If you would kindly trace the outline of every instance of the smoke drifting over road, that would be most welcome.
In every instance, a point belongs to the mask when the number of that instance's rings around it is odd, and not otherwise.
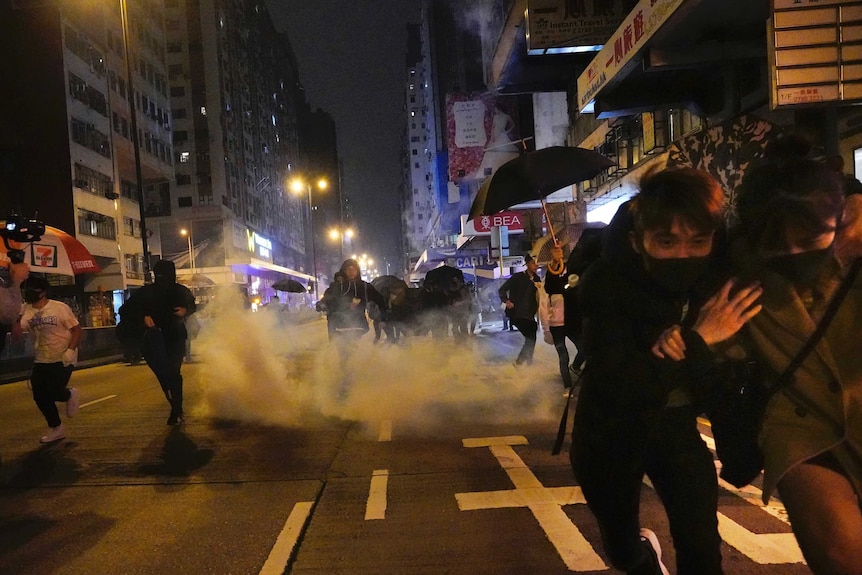
[[[205,320],[200,336],[192,343],[195,356],[202,362],[199,385],[205,390],[203,405],[190,407],[213,417],[294,427],[307,425],[324,416],[359,422],[374,430],[382,420],[393,420],[400,428],[419,434],[428,433],[456,422],[501,423],[552,421],[558,417],[562,399],[555,351],[540,341],[537,345],[535,367],[518,369],[511,365],[513,349],[491,351],[474,338],[460,344],[449,338],[437,341],[429,337],[407,337],[402,345],[373,344],[373,331],[350,345],[343,359],[336,344],[328,342],[324,322],[292,323],[297,317],[292,313],[263,309],[256,314],[244,309],[226,293],[212,318]]]

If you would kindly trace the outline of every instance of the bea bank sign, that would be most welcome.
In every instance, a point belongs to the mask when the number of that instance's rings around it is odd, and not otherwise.
[[[510,234],[524,233],[524,214],[513,212],[501,212],[490,216],[480,216],[472,220],[468,220],[464,216],[463,235],[467,236],[490,235],[492,227],[507,226]]]

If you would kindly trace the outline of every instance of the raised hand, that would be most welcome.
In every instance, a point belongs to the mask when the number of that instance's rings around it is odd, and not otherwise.
[[[709,345],[725,341],[734,335],[743,327],[745,323],[761,311],[762,305],[756,303],[762,292],[762,288],[759,283],[754,283],[741,288],[732,296],[730,294],[737,280],[730,280],[724,284],[720,290],[707,301],[701,309],[693,330],[700,334],[704,341]]]

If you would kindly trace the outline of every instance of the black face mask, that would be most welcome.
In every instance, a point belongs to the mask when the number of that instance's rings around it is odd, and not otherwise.
[[[40,300],[42,296],[42,291],[34,289],[23,289],[23,297],[24,301],[31,304],[36,302]]]
[[[763,258],[763,265],[794,283],[808,283],[813,281],[827,262],[832,258],[833,248],[831,244],[828,248],[792,254],[786,254]]]
[[[707,270],[710,260],[710,256],[682,258],[673,258],[665,259],[655,258],[643,253],[642,255],[646,270],[651,278],[659,285],[669,291],[678,293],[685,292],[694,285],[696,281],[702,277]]]

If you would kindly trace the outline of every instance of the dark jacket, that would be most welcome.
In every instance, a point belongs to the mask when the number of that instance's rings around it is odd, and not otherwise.
[[[637,465],[653,424],[667,403],[672,389],[675,397],[698,396],[693,386],[706,376],[701,370],[710,365],[711,353],[699,335],[689,329],[682,330],[689,359],[679,362],[658,358],[651,353],[651,347],[666,328],[676,324],[691,326],[705,297],[714,290],[714,281],[704,280],[703,285],[684,293],[672,293],[653,282],[645,270],[640,257],[631,247],[628,236],[633,224],[626,204],[618,212],[605,235],[602,257],[591,265],[580,281],[579,305],[583,316],[583,342],[587,365],[577,406],[572,444],[573,462],[588,466],[600,461],[602,465],[623,466]]]
[[[328,319],[334,331],[343,331],[360,330],[366,333],[369,329],[366,311],[368,304],[373,302],[382,310],[386,309],[386,302],[380,293],[369,283],[358,278],[352,282],[345,279],[332,282],[325,292],[322,300],[325,304]],[[346,269],[349,265],[360,267],[355,260],[346,260],[342,265],[340,272],[342,278],[347,278]]]
[[[196,311],[195,298],[186,286],[176,283],[172,266],[162,265],[167,271],[165,277],[158,275],[155,283],[148,284],[135,291],[126,303],[120,308],[121,324],[128,322],[132,324],[128,329],[138,325],[143,329],[144,316],[150,316],[155,324],[162,332],[166,340],[186,339],[188,335],[186,329],[184,319],[175,315],[174,310],[178,307],[185,308],[187,317]]]
[[[537,287],[537,282],[542,281],[537,274],[532,280],[525,271],[514,274],[502,284],[498,291],[498,294],[502,302],[509,300],[514,304],[513,308],[506,311],[509,317],[515,319],[534,319],[538,310]]]

